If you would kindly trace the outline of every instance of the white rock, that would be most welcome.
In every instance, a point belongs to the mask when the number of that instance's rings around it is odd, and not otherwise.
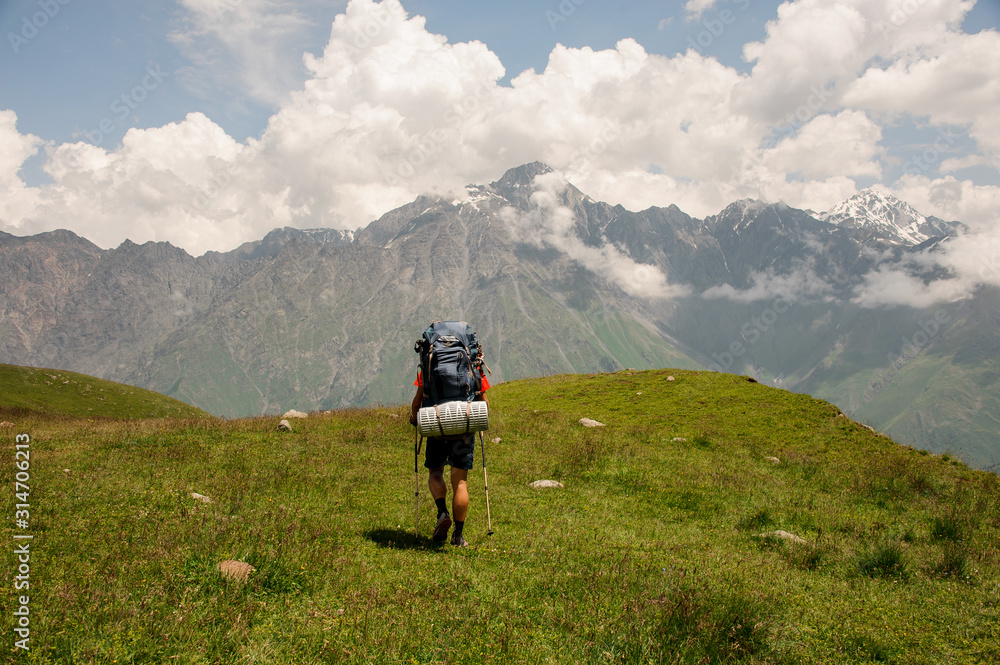
[[[209,497],[195,492],[191,492],[190,495],[193,498],[206,504],[213,503],[212,499]]]
[[[774,464],[780,464],[780,459],[776,457],[772,456],[768,456],[764,458],[767,461],[769,461]]]
[[[496,437],[491,440],[491,443],[498,444],[499,444],[503,441],[502,440],[500,437]]]
[[[291,433],[292,429],[288,420],[281,420],[278,425],[278,429],[282,431],[287,431]]]
[[[675,381],[675,377],[671,376],[668,376],[666,380],[669,381]]]
[[[564,486],[560,482],[552,480],[538,480],[529,484],[529,487],[534,488],[551,488],[562,489]]]
[[[605,426],[605,424],[592,419],[586,418],[581,418],[578,422],[583,425],[587,427],[601,427]]]
[[[686,438],[680,437],[674,437],[672,440],[672,442],[686,442],[687,440]]]
[[[798,536],[782,530],[776,530],[776,531],[758,534],[758,536],[763,538],[768,537],[791,541],[796,544],[806,544],[805,540]]]
[[[281,418],[307,418],[308,414],[292,409],[283,414]]]

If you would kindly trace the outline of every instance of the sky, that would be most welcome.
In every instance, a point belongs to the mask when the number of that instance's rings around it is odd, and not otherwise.
[[[869,186],[894,194],[925,214],[962,222],[991,239],[1000,235],[1000,0],[714,0],[606,2],[599,0],[439,0],[131,0],[0,0],[0,230],[22,236],[65,227],[107,249],[123,242],[169,241],[193,254],[228,250],[278,227],[357,229],[425,192],[462,198],[466,184],[486,184],[524,162],[543,161],[592,198],[636,210],[673,204],[694,217],[713,215],[736,199],[751,198],[823,212]],[[970,242],[970,253],[994,245]],[[898,287],[898,273],[884,281]]]

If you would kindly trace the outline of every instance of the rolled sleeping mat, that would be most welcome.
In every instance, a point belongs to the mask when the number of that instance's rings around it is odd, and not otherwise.
[[[482,431],[488,429],[488,406],[486,402],[482,401],[469,402],[465,401],[451,401],[439,405],[418,409],[418,425],[422,436],[427,437],[453,436]]]

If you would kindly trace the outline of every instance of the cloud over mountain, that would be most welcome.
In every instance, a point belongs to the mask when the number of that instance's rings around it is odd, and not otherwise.
[[[523,212],[509,206],[503,208],[500,214],[508,225],[511,234],[517,241],[555,248],[580,265],[595,273],[604,277],[630,295],[642,298],[672,298],[691,292],[688,287],[669,284],[665,273],[658,266],[639,263],[604,238],[600,246],[586,244],[576,232],[577,219],[572,209],[563,202],[563,195],[569,185],[562,173],[553,171],[535,176],[533,181],[534,191],[530,196],[532,208]]]
[[[44,140],[17,132],[12,111],[4,112],[0,138],[5,149],[0,178],[5,193],[0,229],[28,234],[68,225],[106,248],[124,240],[168,240],[197,254],[210,249],[228,249],[278,226],[357,228],[421,193],[459,191],[468,182],[487,182],[511,165],[541,160],[562,171],[571,182],[597,198],[634,209],[673,204],[698,217],[714,213],[735,198],[753,197],[821,211],[857,192],[859,179],[881,178],[886,169],[882,130],[897,118],[928,115],[933,126],[962,125],[977,152],[970,158],[996,165],[1000,150],[991,119],[998,102],[994,59],[1000,40],[995,30],[969,35],[958,28],[972,3],[941,0],[899,4],[890,0],[802,0],[782,4],[762,40],[744,47],[751,70],[747,75],[691,50],[673,57],[651,54],[630,38],[604,51],[556,46],[544,71],[526,70],[503,86],[504,65],[485,43],[454,43],[427,30],[423,18],[409,15],[398,0],[352,0],[332,25],[324,53],[303,56],[309,77],[301,89],[282,94],[280,72],[268,70],[255,97],[282,101],[261,137],[244,140],[229,136],[202,112],[161,127],[130,130],[120,146],[110,150],[80,142],[45,146],[45,170],[52,182],[28,188],[18,173],[27,158],[43,148]],[[931,165],[892,184],[897,194],[927,213],[990,229],[1000,202],[1000,189],[937,173],[951,153],[940,152]],[[261,0],[236,11],[233,27],[220,24],[210,1],[185,2],[197,22],[177,40],[216,40],[222,58],[241,53],[239,76],[252,77],[267,68],[249,55],[259,43],[304,29],[294,13],[276,25],[260,23],[283,5]],[[689,2],[691,14],[707,11],[714,3]]]

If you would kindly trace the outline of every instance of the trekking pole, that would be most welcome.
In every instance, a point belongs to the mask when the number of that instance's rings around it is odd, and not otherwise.
[[[484,486],[487,506],[488,528],[487,536],[492,536],[493,532],[491,524],[490,505],[489,501],[488,484],[486,465],[485,443],[482,431],[480,431],[480,436],[483,462],[484,480]]]
[[[418,461],[419,454],[422,442],[422,438],[419,432],[419,426],[414,425],[415,439],[415,453],[414,462],[415,484],[415,539],[419,538],[418,533],[419,498],[419,484]]]

